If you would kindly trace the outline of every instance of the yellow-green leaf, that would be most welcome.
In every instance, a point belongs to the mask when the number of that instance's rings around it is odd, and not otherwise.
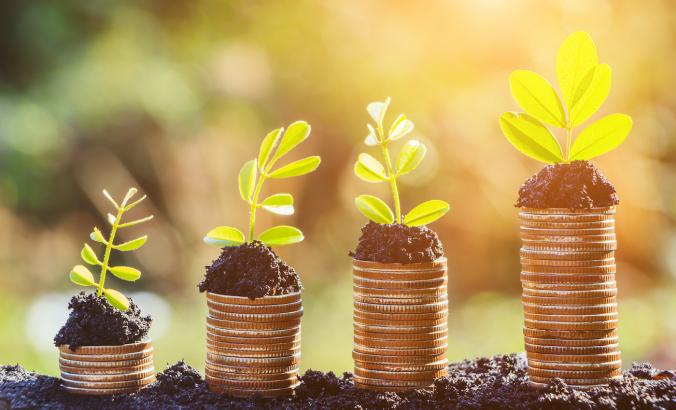
[[[311,156],[293,162],[277,169],[269,174],[269,177],[278,179],[283,178],[287,178],[304,175],[313,172],[320,165],[321,159],[319,156]]]
[[[541,122],[527,114],[521,114],[510,112],[505,112],[500,118],[500,126],[504,134],[510,143],[520,151],[531,158],[547,163],[554,163],[561,162],[563,158],[562,150],[558,142],[548,129]]]
[[[122,251],[132,251],[137,249],[143,246],[146,242],[148,237],[145,235],[136,239],[117,245],[113,245],[113,248]]]
[[[80,286],[95,286],[96,284],[95,280],[92,274],[88,269],[88,268],[82,265],[74,266],[69,275],[71,281],[76,284]]]
[[[100,230],[96,227],[94,227],[93,231],[90,235],[90,239],[100,243],[107,244],[107,242]]]
[[[117,203],[112,197],[106,189],[102,189],[104,190],[102,191],[105,198],[109,200],[114,206],[116,209],[120,207]]]
[[[238,180],[239,191],[242,199],[248,203],[251,203],[254,192],[256,182],[257,172],[257,159],[253,159],[245,163],[240,170]]]
[[[384,102],[374,102],[367,105],[367,111],[373,120],[375,121],[378,126],[382,126],[383,121],[385,116],[391,100],[390,97],[387,97]]]
[[[570,160],[588,160],[601,155],[619,146],[627,137],[633,125],[631,117],[624,114],[612,114],[602,118],[586,127],[578,136],[573,143],[571,149]]]
[[[243,233],[234,227],[220,226],[209,231],[203,239],[203,241],[207,244],[221,247],[238,246],[245,242],[245,237]]]
[[[430,200],[420,204],[407,213],[404,219],[404,224],[408,226],[419,226],[431,223],[438,219],[449,211],[450,205],[444,201],[438,200]]]
[[[365,139],[364,142],[367,146],[375,146],[379,143],[376,131],[375,130],[372,126],[371,124],[367,124],[368,130],[369,128],[369,133]]]
[[[128,310],[129,306],[129,300],[120,292],[113,289],[105,289],[104,292],[106,298],[111,305],[116,308],[122,311]]]
[[[570,112],[570,120],[573,127],[578,125],[584,122],[598,110],[609,94],[611,86],[611,68],[606,64],[600,64],[588,73],[588,85],[582,94],[574,102]]]
[[[560,127],[566,127],[566,116],[560,98],[549,82],[544,78],[536,73],[526,70],[517,70],[511,73],[509,81],[511,92],[516,101],[527,113],[543,122]]]
[[[361,195],[355,198],[355,203],[360,212],[373,222],[381,224],[390,224],[394,222],[394,215],[392,211],[386,203],[375,196],[367,195]]]
[[[262,204],[262,208],[270,212],[280,215],[292,215],[294,212],[293,202],[294,203],[292,195],[287,193],[280,194],[275,194],[268,197],[264,200]]]
[[[354,167],[355,174],[361,179],[367,182],[377,183],[388,180],[387,176],[385,174],[385,168],[379,161],[369,154],[363,153],[359,155]]]
[[[278,159],[290,151],[309,137],[311,129],[310,125],[304,121],[296,121],[288,126],[280,142],[276,152],[273,158]]]
[[[100,265],[101,263],[98,259],[94,251],[88,244],[84,244],[84,245],[81,251],[81,257],[83,261],[91,265]]]
[[[266,230],[259,235],[258,240],[269,246],[287,245],[297,243],[303,241],[304,237],[301,231],[295,227],[282,225],[273,227]]]
[[[138,280],[141,276],[141,272],[135,268],[124,266],[116,266],[114,267],[110,267],[110,271],[118,278],[126,281],[134,281]]]
[[[420,164],[424,157],[427,149],[424,144],[417,140],[409,140],[401,149],[398,156],[396,166],[398,175],[402,175],[412,171]]]
[[[564,100],[570,111],[574,105],[576,99],[576,95],[583,95],[589,83],[585,81],[586,76],[597,66],[598,62],[596,47],[590,35],[583,31],[577,31],[566,38],[558,50],[556,60],[556,72],[558,80],[563,96]]]
[[[272,153],[283,131],[283,128],[277,128],[266,135],[263,140],[261,144],[259,149],[258,164],[261,171],[265,170],[265,168]]]
[[[389,139],[393,141],[401,138],[414,130],[414,124],[409,120],[408,120],[404,114],[400,114],[393,123],[389,133]]]

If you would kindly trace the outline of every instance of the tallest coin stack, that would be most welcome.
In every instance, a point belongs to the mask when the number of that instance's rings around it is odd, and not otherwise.
[[[605,384],[621,375],[621,362],[617,331],[618,318],[615,252],[617,244],[615,233],[614,207],[581,210],[557,209],[522,209],[519,214],[522,243],[521,264],[522,299],[524,308],[524,336],[528,362],[528,374],[531,385],[541,387],[554,378],[560,378],[573,387],[583,389]]]

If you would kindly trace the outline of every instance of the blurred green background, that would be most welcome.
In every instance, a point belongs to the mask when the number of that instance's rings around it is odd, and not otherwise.
[[[339,371],[351,370],[351,286],[349,250],[354,246],[364,219],[353,207],[353,196],[385,189],[358,181],[351,169],[366,133],[366,103],[392,96],[392,115],[403,112],[416,123],[415,136],[430,144],[427,163],[403,183],[403,205],[406,210],[424,199],[439,198],[452,203],[452,212],[433,226],[443,241],[449,261],[450,295],[449,359],[453,360],[522,350],[517,218],[514,204],[519,185],[541,166],[516,152],[501,135],[497,119],[502,111],[518,109],[510,97],[507,80],[512,69],[529,68],[553,80],[555,52],[566,35],[581,28],[590,32],[597,44],[601,60],[613,68],[613,88],[599,115],[622,111],[633,116],[635,127],[624,146],[595,162],[617,187],[622,202],[618,213],[621,344],[626,365],[635,360],[649,360],[664,368],[676,368],[676,246],[675,6],[670,0],[618,1],[483,0],[398,2],[380,0],[267,2],[198,0],[169,2],[156,0],[3,1],[0,14],[0,363],[18,363],[41,372],[57,374],[57,353],[50,340],[67,315],[66,301],[77,290],[66,277],[93,225],[104,227],[108,204],[100,193],[105,186],[117,197],[134,185],[150,196],[136,215],[155,214],[155,221],[140,228],[151,236],[147,245],[124,261],[142,268],[145,277],[131,288],[112,280],[156,318],[153,328],[157,368],[183,358],[202,371],[205,354],[205,297],[195,287],[218,250],[202,244],[202,235],[216,225],[230,224],[245,228],[247,210],[238,195],[236,177],[240,164],[256,155],[258,144],[267,131],[301,118],[313,124],[312,135],[295,156],[319,153],[324,159],[319,171],[306,177],[269,183],[267,192],[289,190],[297,197],[297,215],[287,218],[260,214],[260,226],[286,222],[303,228],[307,241],[278,251],[304,279],[303,367]],[[139,232],[128,230],[121,239],[131,239]]]

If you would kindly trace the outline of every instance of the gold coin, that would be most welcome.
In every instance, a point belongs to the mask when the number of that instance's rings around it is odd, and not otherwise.
[[[525,318],[524,323],[526,327],[537,329],[566,330],[601,330],[616,329],[618,324],[618,320],[611,320],[596,322],[580,322],[582,323],[569,322],[538,321]]]
[[[394,272],[390,271],[372,270],[366,270],[354,268],[353,271],[354,276],[357,276],[364,279],[377,280],[400,281],[408,281],[427,280],[445,278],[447,274],[446,269],[442,269],[418,271],[398,271]]]
[[[538,314],[561,315],[584,315],[607,314],[617,313],[618,312],[616,303],[596,305],[580,306],[570,306],[543,305],[523,303],[524,312]]]
[[[592,228],[548,228],[543,228],[523,226],[519,228],[521,235],[542,236],[554,236],[563,237],[568,236],[577,237],[577,236],[581,237],[596,236],[600,235],[615,236],[615,226],[604,226]]]
[[[229,313],[211,310],[209,312],[209,316],[219,319],[229,321],[233,321],[246,323],[253,322],[282,322],[294,320],[299,320],[303,314],[303,309],[301,306],[300,310],[290,312],[286,312],[267,314],[251,314]]]
[[[395,263],[382,263],[378,262],[364,261],[353,259],[353,269],[364,271],[374,272],[405,273],[424,273],[430,271],[437,271],[441,269],[446,269],[447,264],[447,260],[444,256],[432,262],[408,263],[407,264]]]
[[[370,362],[384,364],[418,365],[422,365],[439,362],[446,359],[446,353],[432,356],[388,356],[363,353],[353,350],[352,355],[354,360],[362,362]]]
[[[544,290],[561,291],[583,291],[594,290],[617,289],[617,285],[615,281],[588,283],[579,284],[581,283],[564,283],[566,284],[558,283],[553,284],[549,283],[542,283],[526,281],[522,281],[522,285],[524,289]]]
[[[354,369],[354,374],[359,377],[383,380],[404,381],[425,381],[432,384],[435,379],[446,376],[448,373],[448,369],[446,368],[439,370],[423,372],[412,372],[390,371],[378,371],[356,367]]]
[[[581,385],[585,386],[592,385],[597,385],[601,384],[604,385],[609,383],[614,380],[615,380],[621,377],[609,377],[605,378],[598,378],[582,379],[562,378],[566,384],[571,385]],[[552,378],[532,376],[529,375],[529,380],[539,383],[548,383]]]
[[[207,323],[207,330],[208,332],[216,335],[229,337],[258,338],[268,338],[300,335],[301,328],[300,324],[286,328],[270,330],[254,329],[227,329]]]
[[[524,243],[535,244],[542,242],[546,245],[569,244],[575,244],[600,243],[610,241],[616,241],[616,235],[612,229],[606,233],[600,234],[564,235],[554,231],[549,231],[550,233],[525,232],[522,230],[520,234],[521,239]]]
[[[300,353],[300,346],[292,349],[273,351],[242,349],[227,349],[216,346],[208,342],[207,345],[207,351],[212,354],[227,356],[246,358],[269,358],[289,356],[295,354]]]
[[[207,323],[215,327],[218,327],[222,329],[233,329],[256,330],[282,330],[297,327],[300,325],[301,319],[299,318],[289,320],[272,322],[243,322],[219,319],[209,315],[207,317]]]
[[[525,343],[525,350],[528,352],[548,354],[575,355],[580,354],[585,355],[589,355],[607,353],[614,353],[619,351],[619,345],[617,344],[612,345],[594,346],[575,347],[563,346],[543,346]]]
[[[261,305],[226,304],[217,302],[211,300],[207,300],[207,304],[210,310],[227,313],[250,314],[272,314],[299,311],[302,307],[302,301],[300,300],[285,304]]]
[[[154,366],[140,371],[135,371],[123,373],[111,374],[92,374],[72,373],[61,370],[61,378],[74,381],[91,382],[111,382],[142,379],[149,377],[155,374]]]
[[[246,380],[223,379],[208,373],[205,376],[205,380],[209,385],[216,384],[229,388],[255,389],[260,390],[265,389],[269,389],[292,388],[298,384],[298,377],[296,376],[281,380],[252,381]]]
[[[595,339],[603,339],[618,336],[616,329],[592,330],[585,330],[583,331],[573,330],[539,329],[527,328],[523,329],[524,336],[529,337],[543,338],[564,339],[584,340]]]
[[[59,357],[59,364],[70,367],[91,368],[107,368],[130,367],[140,366],[153,363],[153,357],[151,356],[145,358],[136,360],[116,361],[100,362],[86,361],[79,361],[71,360]]]
[[[300,347],[300,340],[287,343],[245,343],[243,344],[223,342],[216,340],[211,336],[207,335],[207,342],[212,345],[222,349],[243,350],[266,351],[275,351],[292,349]]]
[[[443,323],[439,325],[431,326],[391,326],[365,325],[354,321],[353,325],[356,333],[358,331],[373,333],[402,334],[416,334],[433,333],[441,331],[447,331],[447,323]]]
[[[228,304],[235,304],[252,306],[253,305],[282,305],[297,302],[301,300],[301,296],[300,292],[296,292],[282,295],[266,296],[259,298],[251,299],[247,297],[222,295],[214,293],[206,292],[207,299],[217,303]]]
[[[567,339],[545,338],[529,337],[525,336],[523,341],[527,344],[536,344],[542,346],[567,346],[574,347],[597,346],[615,345],[619,343],[619,339],[617,336],[613,337],[594,339]]]
[[[613,219],[597,221],[575,222],[557,222],[543,221],[525,220],[523,219],[519,221],[521,229],[526,228],[551,229],[571,229],[575,230],[580,229],[590,229],[613,228],[615,227],[615,220]]]
[[[131,353],[103,354],[99,355],[89,354],[75,354],[64,351],[59,352],[61,358],[78,361],[95,361],[99,362],[110,361],[114,361],[137,360],[152,357],[154,349],[151,345],[149,348],[143,351]]]
[[[564,363],[550,362],[533,359],[528,359],[528,367],[531,368],[566,371],[598,371],[610,369],[621,369],[621,360],[617,360],[608,362],[588,363]]]
[[[422,372],[439,371],[448,367],[448,359],[444,359],[437,362],[415,365],[417,364],[390,364],[384,363],[363,361],[355,360],[354,363],[355,367],[371,370],[403,372]]]
[[[300,362],[300,353],[290,356],[267,358],[237,357],[217,354],[207,351],[207,359],[208,361],[221,366],[248,367],[281,367],[294,365]]]
[[[432,288],[400,289],[381,289],[362,287],[354,285],[353,288],[354,293],[359,296],[376,297],[396,299],[398,298],[403,299],[413,299],[421,297],[431,297],[442,296],[447,297],[447,286],[445,285]]]
[[[355,374],[354,377],[355,384],[358,383],[362,385],[372,386],[387,387],[412,387],[419,388],[428,387],[432,385],[434,380],[390,380],[384,379],[370,378],[359,376]]]
[[[582,363],[586,364],[591,363],[603,363],[616,361],[620,360],[621,353],[619,351],[612,353],[595,354],[587,355],[574,355],[552,354],[539,353],[531,352],[527,352],[527,358],[530,360],[561,363]]]
[[[265,344],[294,343],[301,343],[301,336],[300,332],[289,336],[271,337],[234,337],[221,335],[207,331],[207,339],[222,343],[243,344],[252,344],[256,345]]]
[[[394,322],[405,321],[432,320],[440,319],[448,317],[448,310],[444,309],[436,312],[414,313],[402,313],[398,312],[384,313],[377,313],[359,310],[354,308],[353,312],[355,316],[361,319],[370,319],[388,321],[396,321]]]
[[[447,353],[448,344],[444,344],[438,347],[428,348],[413,348],[409,349],[405,348],[390,348],[370,347],[355,343],[354,346],[354,351],[361,353],[374,355],[397,356],[404,356],[408,357],[415,356],[436,356]]]
[[[588,267],[580,266],[563,266],[527,265],[522,266],[521,272],[524,274],[545,275],[563,275],[567,276],[580,275],[600,275],[615,274],[617,269],[614,262],[605,266],[586,266]]]
[[[615,274],[582,275],[578,274],[535,274],[521,271],[520,278],[522,282],[534,283],[545,284],[543,283],[552,284],[585,284],[609,282],[615,281]]]
[[[150,348],[152,348],[152,341],[149,339],[136,343],[114,346],[81,346],[72,351],[67,344],[58,346],[59,351],[71,354],[84,355],[112,355],[134,353],[145,351]]]
[[[553,378],[576,379],[582,379],[603,378],[622,376],[622,370],[619,368],[594,371],[574,371],[552,370],[529,367],[528,370],[528,375],[545,378]]]
[[[408,281],[400,280],[384,280],[366,279],[355,275],[353,278],[353,283],[355,286],[372,289],[403,289],[407,290],[416,289],[424,289],[435,288],[447,285],[447,278],[443,277],[434,279]]]
[[[610,304],[617,304],[617,296],[609,297],[588,297],[584,298],[564,297],[544,297],[524,295],[522,297],[522,302],[526,304],[534,304],[544,306],[590,306]]]
[[[364,312],[386,314],[417,314],[439,312],[448,310],[448,301],[444,301],[436,303],[413,305],[398,305],[378,304],[362,303],[355,301],[354,304],[354,309]]]
[[[366,296],[357,294],[353,294],[354,303],[358,303],[374,305],[399,306],[419,306],[447,302],[448,298],[447,294],[432,296],[413,298],[390,298],[375,296]]]
[[[445,316],[437,319],[411,320],[379,320],[366,318],[354,315],[353,317],[355,324],[388,327],[432,327],[447,323],[447,317]]]
[[[357,344],[368,346],[374,348],[386,348],[384,349],[399,348],[415,349],[426,348],[433,348],[447,345],[448,337],[446,336],[434,339],[422,340],[402,340],[382,339],[366,337],[366,339],[355,334],[354,341]]]
[[[138,366],[107,367],[98,367],[94,368],[90,367],[84,367],[70,366],[59,364],[60,371],[72,374],[85,375],[83,376],[94,375],[114,375],[148,371],[150,370],[154,372],[154,363],[151,361],[146,364]]]
[[[578,259],[574,260],[552,259],[548,259],[536,257],[536,255],[524,256],[522,252],[520,259],[523,271],[532,271],[533,268],[541,269],[572,268],[598,268],[615,267],[615,262],[614,253],[610,252],[611,256],[607,256],[607,254],[599,255],[594,255],[594,257],[599,257],[599,259]],[[572,272],[571,269],[565,269],[566,272]]]
[[[205,374],[219,379],[234,380],[249,381],[253,382],[258,381],[272,381],[297,380],[298,370],[296,370],[280,373],[251,373],[229,372],[223,372],[206,366],[205,370]]]
[[[614,215],[616,212],[616,206],[611,206],[607,207],[598,207],[578,209],[562,208],[534,208],[524,207],[520,208],[520,214],[523,213],[531,215],[607,215]]]
[[[614,313],[591,315],[579,315],[575,314],[571,315],[553,315],[524,312],[524,317],[529,320],[537,321],[556,322],[563,322],[580,323],[614,321],[618,321],[618,314]]]
[[[523,296],[549,297],[556,298],[578,298],[582,299],[587,298],[605,298],[617,296],[617,287],[611,285],[612,287],[604,289],[590,290],[554,290],[534,289],[526,287],[522,287]]]
[[[584,391],[606,386],[605,384],[600,384],[596,385],[569,385],[568,387],[572,389],[577,390]],[[531,388],[538,389],[543,389],[547,387],[548,387],[549,383],[539,383],[531,381],[528,383]]]
[[[68,379],[62,377],[62,384],[63,386],[87,389],[108,389],[129,388],[134,387],[139,388],[149,384],[155,381],[155,375],[153,374],[141,379],[131,379],[120,381],[114,381],[96,382],[72,380]]]
[[[448,338],[448,333],[447,329],[435,331],[422,332],[404,333],[387,333],[367,331],[354,327],[354,337],[391,340],[396,341],[419,341],[432,340],[440,338]]]
[[[567,257],[559,257],[560,254],[564,254],[569,255],[574,253],[573,260],[577,260],[577,254],[581,253],[586,255],[613,251],[617,250],[617,241],[591,242],[562,242],[540,241],[532,241],[522,240],[522,251],[542,253],[548,255],[552,253],[556,254],[556,257],[545,257],[545,259],[560,259],[571,259]]]
[[[593,261],[605,260],[614,257],[614,250],[604,251],[584,251],[562,250],[533,250],[522,247],[520,250],[520,255],[522,259],[535,260],[559,260],[566,261],[594,263]]]
[[[252,367],[245,364],[238,366],[233,366],[224,364],[220,364],[207,360],[205,364],[205,368],[209,368],[211,371],[225,373],[231,373],[251,375],[256,378],[256,375],[273,374],[299,372],[300,366],[298,363],[290,365],[278,366],[269,367],[259,366]]]

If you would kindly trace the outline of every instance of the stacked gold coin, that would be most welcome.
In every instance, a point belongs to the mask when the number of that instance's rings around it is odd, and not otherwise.
[[[531,384],[540,387],[557,377],[574,387],[583,389],[605,384],[621,375],[621,362],[617,329],[618,322],[615,252],[617,244],[615,234],[614,207],[585,210],[551,209],[522,209],[520,214],[522,246],[521,252],[525,347],[528,360],[528,373]]]
[[[155,381],[155,372],[153,360],[153,347],[150,340],[138,343],[115,346],[83,346],[71,351],[68,345],[59,345],[59,364],[63,388],[71,393],[85,395],[108,395],[134,392]]]
[[[207,355],[205,375],[210,390],[239,397],[273,397],[290,395],[299,382],[298,376],[300,356],[302,304],[299,292],[278,296],[267,296],[255,299],[207,293],[209,312],[207,319]]]
[[[431,386],[436,378],[446,376],[448,361],[446,357],[448,336],[447,326],[448,308],[446,258],[429,263],[390,264],[353,260],[354,302],[354,346],[353,355],[355,366],[354,380],[357,387],[380,391],[402,391]]]

